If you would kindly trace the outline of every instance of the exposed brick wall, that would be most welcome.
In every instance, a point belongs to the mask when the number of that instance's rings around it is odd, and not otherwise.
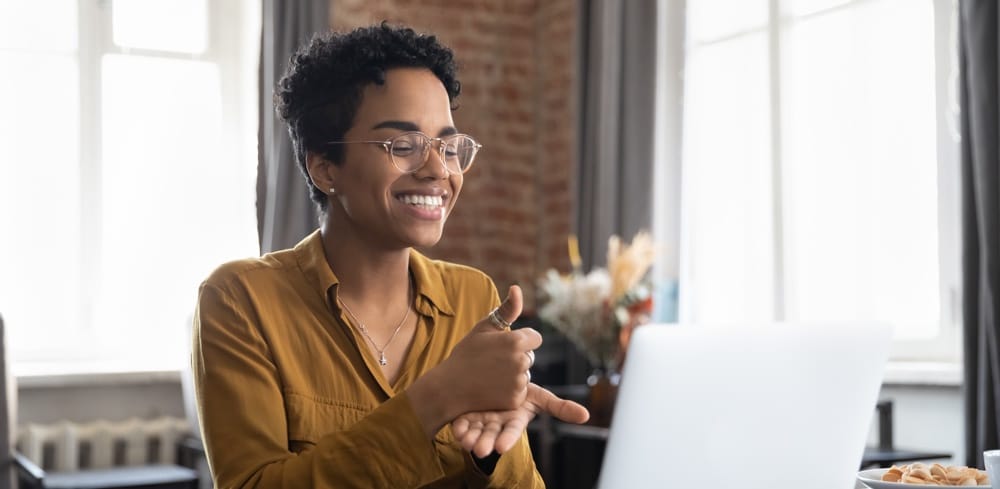
[[[535,307],[535,281],[549,267],[568,270],[566,243],[572,218],[577,89],[575,84],[577,0],[334,0],[331,4],[331,26],[341,31],[386,20],[411,26],[418,31],[434,33],[457,54],[463,90],[454,117],[459,128],[485,144],[472,171],[466,175],[464,189],[439,245],[425,252],[432,256],[480,268],[493,277],[503,295],[508,284],[519,283],[525,290],[526,308]]]

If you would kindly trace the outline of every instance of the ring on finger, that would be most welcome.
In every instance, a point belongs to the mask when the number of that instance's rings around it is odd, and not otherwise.
[[[530,362],[529,364],[529,368],[533,366],[535,362],[535,354],[533,350],[530,350],[526,352],[526,354],[529,358]]]
[[[493,325],[500,330],[506,330],[511,328],[512,324],[508,322],[503,318],[499,315],[498,309],[494,309],[489,315],[489,318]]]
[[[531,372],[530,370],[526,370],[525,373],[528,382],[530,383],[532,377]]]

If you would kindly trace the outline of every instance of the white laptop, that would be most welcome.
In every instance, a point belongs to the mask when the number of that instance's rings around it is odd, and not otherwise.
[[[753,489],[853,489],[873,416],[890,346],[891,330],[887,325],[871,324],[850,325],[774,324],[757,326],[721,327],[685,325],[646,325],[637,329],[631,340],[598,485],[599,489],[689,489],[697,487]]]

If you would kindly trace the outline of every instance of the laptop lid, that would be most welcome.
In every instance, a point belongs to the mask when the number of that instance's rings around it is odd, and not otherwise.
[[[724,487],[747,489],[845,489],[854,486],[890,349],[891,329],[880,324],[773,324],[757,326],[726,327],[683,325],[647,325],[637,329],[631,340],[598,484],[601,489]]]

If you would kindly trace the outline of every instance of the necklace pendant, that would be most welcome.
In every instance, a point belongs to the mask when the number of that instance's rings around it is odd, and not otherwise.
[[[384,352],[380,352],[380,356],[379,361],[380,365],[384,366],[388,363],[385,357]]]

